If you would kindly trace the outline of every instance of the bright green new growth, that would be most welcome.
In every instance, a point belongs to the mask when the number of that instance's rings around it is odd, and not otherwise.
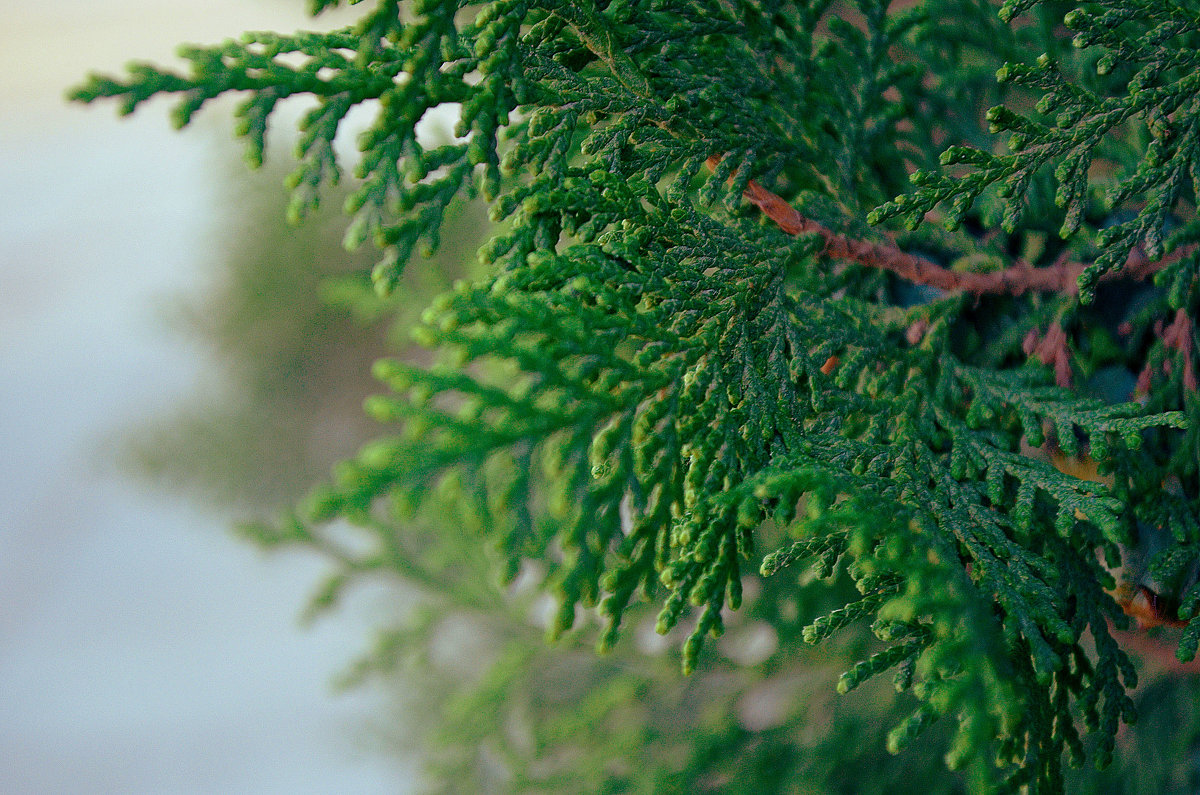
[[[525,2],[399,4],[380,1],[353,28],[332,33],[262,34],[181,53],[192,65],[184,75],[138,64],[124,81],[94,76],[74,98],[118,97],[126,113],[158,93],[181,95],[174,121],[183,126],[206,101],[228,91],[249,92],[237,112],[251,163],[261,162],[267,121],[280,100],[303,94],[318,100],[302,121],[291,213],[300,217],[341,173],[332,140],[350,109],[371,102],[377,115],[361,136],[347,245],[371,240],[385,252],[373,275],[380,291],[391,291],[414,250],[432,250],[450,203],[483,194],[498,228],[482,252],[491,274],[439,298],[414,333],[445,357],[430,367],[382,360],[375,373],[392,391],[366,404],[389,431],[337,470],[292,522],[258,530],[260,541],[334,548],[327,523],[348,518],[370,543],[343,560],[323,601],[362,572],[407,569],[394,541],[395,527],[421,515],[453,515],[512,579],[525,561],[539,561],[560,606],[551,634],[570,631],[590,608],[601,618],[600,649],[616,644],[624,614],[639,599],[659,602],[658,631],[688,625],[682,665],[689,672],[754,573],[781,578],[789,565],[853,579],[861,595],[803,629],[812,644],[867,621],[879,642],[836,683],[842,693],[889,669],[918,706],[888,737],[889,750],[900,750],[937,719],[956,722],[945,760],[1000,788],[1061,789],[1063,759],[1108,761],[1120,720],[1132,720],[1133,664],[1109,631],[1125,624],[1109,572],[1143,525],[1170,528],[1173,543],[1154,561],[1156,579],[1186,579],[1199,544],[1195,350],[1161,331],[1171,308],[1195,315],[1197,257],[1176,257],[1128,313],[1124,344],[1092,300],[1100,277],[1142,246],[1150,259],[1200,240],[1194,209],[1197,151],[1196,21],[1166,3],[1096,3],[1066,15],[1079,50],[1055,27],[1069,6],[932,1],[895,11],[885,2]],[[816,236],[789,237],[741,199],[752,178],[822,225],[856,239],[883,240],[866,222],[906,221],[897,243],[960,269],[996,269],[1022,257],[1039,266],[1070,258],[1092,262],[1078,295],[950,295],[828,257]],[[1069,390],[1021,346],[1051,327],[1067,330],[1078,388]],[[1140,404],[1102,390],[1092,376],[1147,367]],[[430,145],[415,130],[429,111],[447,106],[459,113],[455,140]],[[1052,466],[1037,447],[1095,460],[1108,484],[1083,481]],[[1014,133],[1006,151],[979,129],[984,111],[994,130]],[[1195,655],[1200,620],[1185,630],[1181,657]],[[946,231],[920,223],[947,202]],[[1200,601],[1196,588],[1178,597],[1185,619]],[[1109,205],[1098,202],[1091,185],[1109,185]]]

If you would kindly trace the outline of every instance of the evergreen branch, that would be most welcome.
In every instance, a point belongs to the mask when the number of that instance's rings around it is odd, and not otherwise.
[[[506,583],[527,569],[558,601],[545,627],[556,638],[597,617],[596,645],[611,650],[642,599],[657,603],[660,633],[684,626],[682,668],[693,673],[702,647],[761,586],[779,615],[791,610],[787,649],[856,632],[838,689],[852,690],[888,668],[917,703],[888,739],[895,750],[948,717],[946,763],[982,782],[1048,792],[1064,786],[1063,757],[1082,759],[1084,726],[1104,762],[1121,721],[1132,718],[1133,667],[1107,629],[1120,621],[1108,570],[1145,522],[1170,529],[1171,540],[1145,576],[1179,581],[1162,603],[1197,613],[1200,589],[1190,582],[1200,531],[1180,517],[1194,512],[1200,425],[1192,280],[1200,263],[1200,224],[1185,221],[1161,257],[1156,236],[1199,172],[1193,57],[1162,46],[1200,33],[1160,4],[1073,18],[1090,38],[1140,64],[1121,99],[1110,85],[1071,80],[1057,60],[1005,70],[1008,82],[984,88],[982,78],[1035,45],[1053,51],[1058,37],[1052,7],[1033,25],[1005,28],[987,4],[934,0],[898,13],[884,0],[625,2],[502,0],[482,4],[472,21],[459,1],[426,0],[404,15],[396,0],[380,0],[357,26],[332,34],[256,35],[237,43],[189,51],[190,75],[137,67],[126,81],[94,78],[76,98],[113,97],[130,109],[157,93],[182,94],[179,122],[226,90],[250,93],[237,115],[255,159],[276,104],[295,94],[316,95],[318,106],[301,121],[293,215],[313,205],[340,173],[332,142],[342,120],[361,101],[378,101],[378,113],[363,136],[347,244],[372,241],[386,252],[374,280],[386,293],[414,250],[436,247],[450,202],[484,195],[500,229],[480,253],[490,272],[433,301],[413,337],[447,356],[426,367],[386,360],[375,371],[392,392],[367,400],[367,412],[388,426],[279,529],[254,532],[265,543],[296,543],[325,553],[338,568],[314,603],[327,607],[354,578],[382,570],[435,591],[438,577],[399,538],[417,522],[449,526],[432,541],[495,551]],[[1078,306],[1095,280],[1145,280],[1171,265],[1169,299],[1155,294],[1132,320],[1124,349],[1103,334],[1069,347],[1084,320]],[[1134,170],[1113,196],[1123,202],[1152,194],[1132,221],[1087,218],[1087,178],[1107,152],[1099,144],[1153,114],[1153,152],[1121,160]],[[1100,250],[1049,243],[1016,206],[1042,190],[1056,159],[1066,233],[1086,223]],[[1111,405],[1067,389],[1073,372],[1105,367],[1146,373],[1145,405]],[[461,724],[503,695],[538,656],[526,646],[513,651],[507,668],[447,707]],[[986,103],[1049,95],[1056,122],[1000,108],[987,119],[1013,135],[1011,156],[981,150]],[[944,200],[953,226],[995,183],[1012,195],[968,220],[983,227],[939,237],[915,224]],[[1067,456],[1087,452],[1112,480],[1090,483],[1024,454],[1050,437]],[[913,170],[918,191],[870,214],[868,222],[899,215],[915,228],[901,245],[863,231],[864,209],[897,192]],[[453,142],[429,146],[415,131],[430,110],[453,102],[461,111]],[[754,583],[744,569],[761,551],[764,576],[796,563],[797,574]],[[346,518],[369,539],[363,548],[342,541],[329,525]],[[968,180],[926,171],[948,141],[942,164],[975,169]],[[1055,367],[1056,388],[1039,366],[1017,368],[1024,337],[1029,355]],[[1200,618],[1191,619],[1179,653],[1195,653]],[[1144,18],[1166,17],[1148,45],[1140,41]],[[606,716],[615,700],[599,693],[586,707]],[[574,720],[544,733],[558,750]],[[1052,296],[972,303],[968,297],[1037,294]],[[737,211],[747,201],[775,225]],[[486,721],[476,720],[468,737],[487,737]],[[1006,13],[1028,10],[1033,0],[1012,0]],[[867,629],[885,646],[867,650]]]

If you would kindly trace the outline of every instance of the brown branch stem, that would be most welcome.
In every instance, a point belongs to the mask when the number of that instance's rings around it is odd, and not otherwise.
[[[1066,261],[1043,267],[1035,267],[1023,260],[1001,270],[981,273],[952,271],[926,258],[910,254],[891,244],[852,239],[806,217],[776,194],[751,179],[744,192],[744,197],[757,207],[783,231],[791,235],[816,234],[825,242],[821,253],[831,257],[891,272],[914,283],[938,288],[950,292],[963,292],[975,295],[1020,295],[1028,291],[1051,292],[1073,295],[1078,293],[1078,279],[1089,263]],[[1196,247],[1189,245],[1153,261],[1137,248],[1132,251],[1123,267],[1104,273],[1099,281],[1143,280],[1191,252]],[[711,169],[721,158],[712,157],[707,160]]]

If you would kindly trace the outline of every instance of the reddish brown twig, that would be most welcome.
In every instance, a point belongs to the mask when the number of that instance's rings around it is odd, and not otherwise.
[[[1193,353],[1193,322],[1185,309],[1181,308],[1177,310],[1174,322],[1164,332],[1162,338],[1165,346],[1178,352],[1182,365],[1182,382],[1185,389],[1194,392],[1198,390],[1198,384]],[[1170,367],[1169,360],[1165,366]]]
[[[1078,293],[1078,278],[1089,264],[1076,262],[1062,262],[1043,267],[1035,267],[1022,260],[1003,270],[982,273],[951,271],[928,259],[908,253],[889,243],[875,243],[848,238],[804,216],[780,197],[751,179],[743,195],[788,234],[817,234],[824,242],[822,253],[833,258],[851,261],[864,266],[890,271],[914,283],[935,287],[950,292],[964,292],[976,295],[1020,295],[1028,291],[1055,292],[1072,295]],[[1138,248],[1132,251],[1123,267],[1103,274],[1101,281],[1123,279],[1136,281],[1145,279],[1191,252],[1194,247],[1185,247],[1151,262]],[[714,168],[721,158],[711,156],[707,161],[710,168]]]
[[[1023,352],[1037,358],[1044,364],[1053,368],[1056,382],[1061,387],[1071,387],[1071,368],[1067,337],[1060,323],[1056,320],[1050,326],[1045,335],[1039,335],[1036,329],[1030,329],[1023,342]]]
[[[1140,629],[1118,630],[1110,626],[1110,633],[1123,649],[1134,654],[1144,662],[1148,669],[1142,675],[1175,674],[1200,674],[1200,659],[1194,659],[1188,662],[1179,662],[1174,651],[1178,644],[1177,636],[1169,635],[1165,637],[1153,636]]]
[[[1193,335],[1194,324],[1187,311],[1181,308],[1177,310],[1175,317],[1171,325],[1164,328],[1162,320],[1156,321],[1154,328],[1155,333],[1161,340],[1165,348],[1176,352],[1182,364],[1181,378],[1184,389],[1193,392],[1200,388],[1200,381],[1197,377],[1193,352],[1194,348]],[[1136,391],[1140,394],[1148,394],[1156,368],[1152,362],[1148,362],[1140,374],[1137,382]],[[1164,373],[1169,376],[1172,371],[1172,360],[1168,358],[1161,365]]]

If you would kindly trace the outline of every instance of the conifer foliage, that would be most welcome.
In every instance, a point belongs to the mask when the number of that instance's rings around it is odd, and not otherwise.
[[[915,706],[889,733],[888,749],[899,752],[936,721],[950,724],[946,762],[992,789],[1061,790],[1064,763],[1108,762],[1120,722],[1132,720],[1135,664],[1114,638],[1135,593],[1162,623],[1186,623],[1178,654],[1190,660],[1200,640],[1196,578],[1200,490],[1195,318],[1200,225],[1195,212],[1200,156],[1200,17],[1182,5],[1146,0],[1086,4],[797,0],[375,2],[353,27],[330,33],[252,34],[214,46],[184,48],[185,72],[135,64],[123,78],[92,76],[72,97],[117,100],[126,114],[154,95],[177,94],[174,122],[184,126],[209,99],[233,91],[250,162],[261,162],[268,119],[281,101],[300,94],[316,100],[300,123],[291,213],[299,218],[343,172],[332,141],[352,108],[373,107],[374,119],[360,136],[346,245],[372,241],[383,253],[372,279],[385,294],[438,243],[442,220],[452,202],[483,196],[497,226],[481,253],[488,275],[437,298],[413,333],[439,355],[431,366],[381,360],[375,372],[390,390],[366,403],[382,432],[287,521],[255,530],[261,543],[336,547],[331,524],[347,519],[362,533],[323,598],[367,571],[406,569],[396,529],[423,516],[454,516],[453,532],[473,534],[509,580],[532,560],[559,601],[552,635],[600,617],[599,648],[613,647],[631,604],[656,602],[660,633],[686,625],[682,668],[692,671],[753,577],[852,579],[858,594],[804,628],[804,640],[817,644],[854,625],[869,625],[877,640],[836,684],[843,693],[888,670]],[[416,128],[430,112],[455,111],[455,138],[431,144]],[[1084,481],[1053,462],[1090,459],[1103,477]],[[1140,572],[1130,563],[1151,534],[1160,540]],[[314,15],[338,2],[312,0]]]

